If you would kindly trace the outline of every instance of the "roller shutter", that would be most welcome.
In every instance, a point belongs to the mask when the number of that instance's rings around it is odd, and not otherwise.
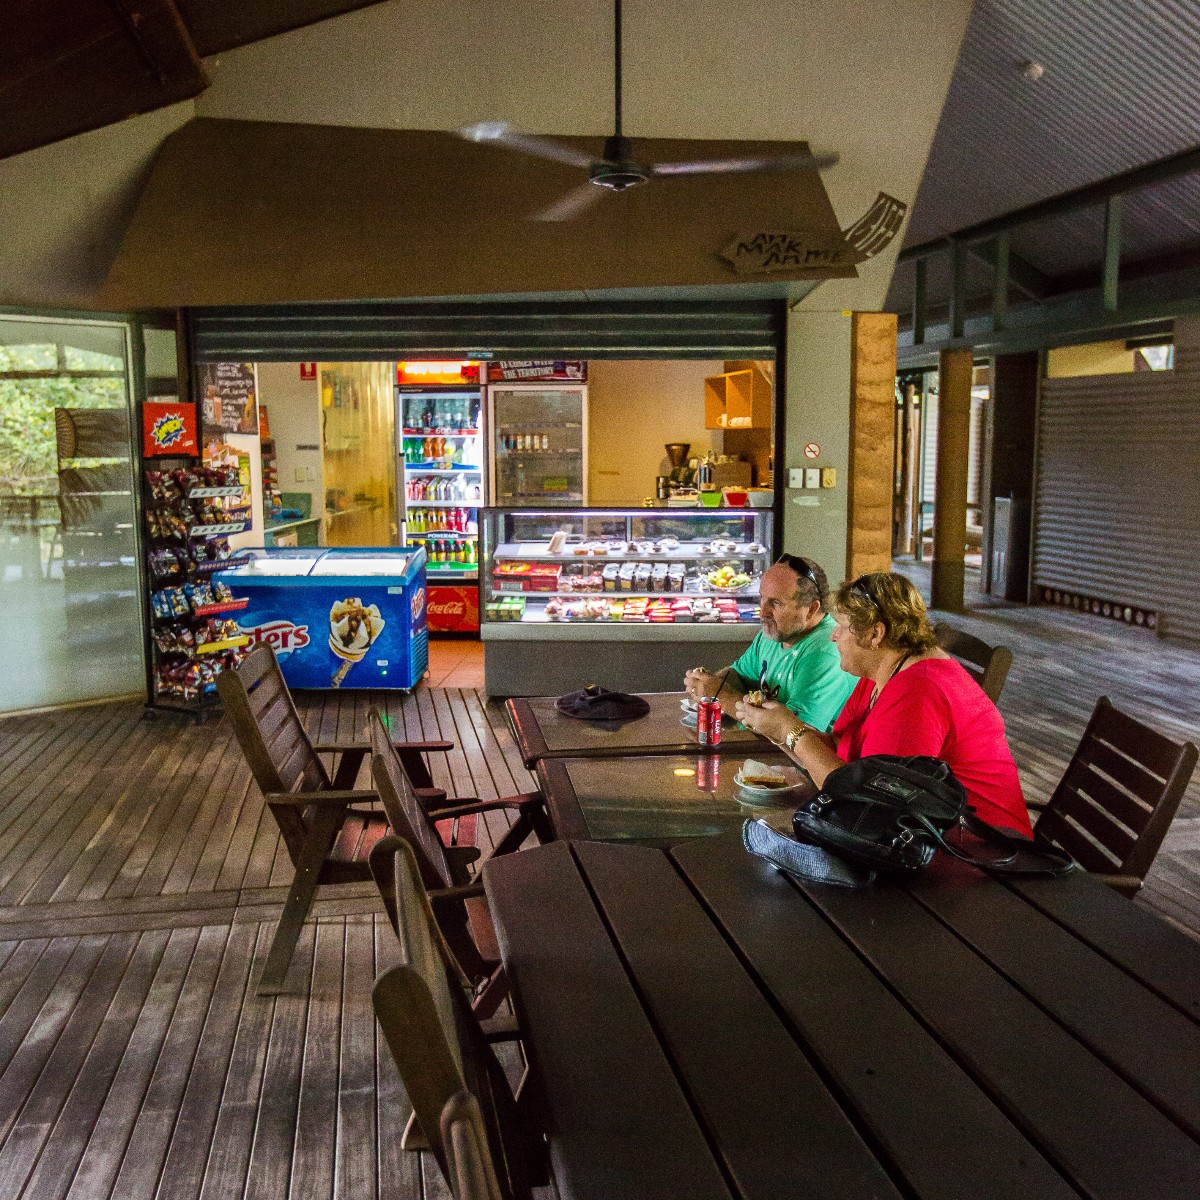
[[[1196,562],[1200,541],[1200,357],[1183,354],[1174,371],[1042,380],[1040,395],[1033,548],[1034,589],[1051,588],[1158,612],[1160,633],[1200,641],[1200,589],[1196,582]]]
[[[195,309],[189,312],[193,358],[197,361],[371,361],[426,356],[517,358],[634,358],[638,357],[772,359],[782,345],[786,311],[781,301],[750,301],[650,303],[598,301],[539,305],[528,303],[451,305],[374,303]]]

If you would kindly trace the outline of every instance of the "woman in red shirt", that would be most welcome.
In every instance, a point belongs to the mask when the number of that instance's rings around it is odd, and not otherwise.
[[[746,726],[786,748],[820,788],[830,771],[870,754],[927,755],[946,761],[966,790],[969,807],[985,822],[1030,836],[1032,832],[1017,773],[999,712],[964,668],[938,647],[921,597],[909,579],[894,573],[868,574],[841,586],[834,599],[835,628],[831,636],[838,648],[843,669],[860,679],[828,735],[806,725],[780,704],[739,702],[735,714]]]

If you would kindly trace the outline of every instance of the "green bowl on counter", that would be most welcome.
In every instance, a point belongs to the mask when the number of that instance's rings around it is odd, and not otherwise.
[[[719,507],[722,502],[722,493],[719,491],[703,491],[699,493],[700,506],[708,508],[712,508]]]

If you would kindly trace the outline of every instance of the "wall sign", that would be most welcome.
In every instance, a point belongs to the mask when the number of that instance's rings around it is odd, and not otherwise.
[[[804,454],[807,459],[815,459],[819,457],[821,453],[821,448],[819,444],[815,442],[808,442],[804,448]]]
[[[200,365],[200,392],[202,399],[202,416],[206,439],[210,425],[228,432],[257,435],[258,425],[255,370],[253,363],[205,363]]]
[[[299,364],[300,373],[299,376],[302,381],[315,381],[317,377],[317,364],[314,362],[303,362]]]
[[[584,382],[587,377],[587,363],[582,361],[498,360],[487,365],[487,377],[490,382],[555,381]]]
[[[197,453],[196,415],[194,405],[173,401],[147,400],[143,405],[142,413],[143,425],[143,453],[146,457],[170,455],[193,455]]]

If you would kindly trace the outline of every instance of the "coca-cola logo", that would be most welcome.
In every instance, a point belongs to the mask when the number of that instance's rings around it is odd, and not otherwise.
[[[310,641],[307,625],[298,625],[288,620],[277,620],[249,628],[241,627],[243,633],[250,636],[253,644],[266,643],[274,650],[277,656],[287,655],[308,645]]]
[[[446,601],[429,600],[427,611],[430,615],[441,616],[460,616],[465,615],[467,608],[465,601],[458,599],[454,599]]]

